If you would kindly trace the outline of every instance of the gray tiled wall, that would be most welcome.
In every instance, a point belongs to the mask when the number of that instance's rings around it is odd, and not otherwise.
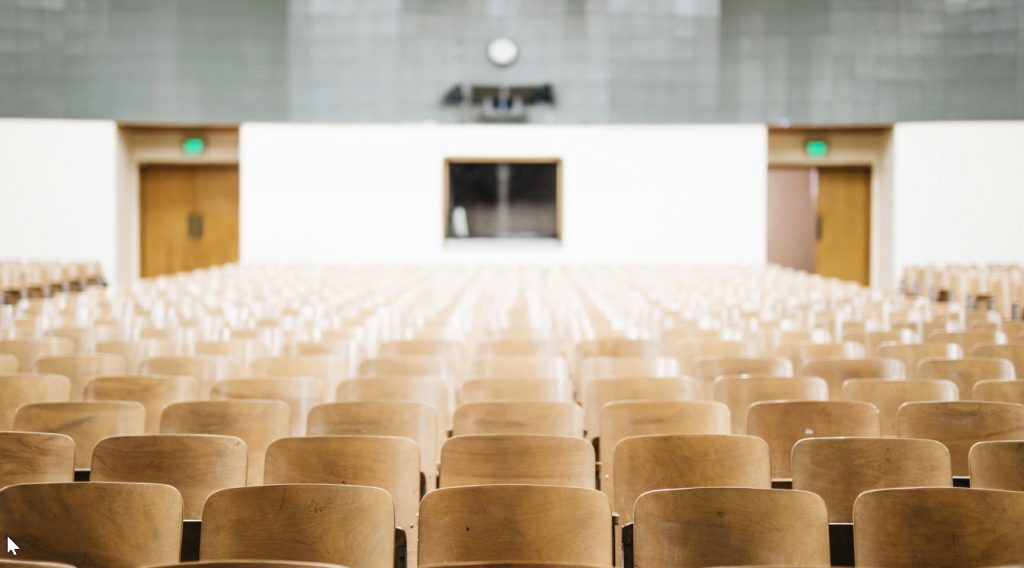
[[[885,123],[899,120],[1024,118],[1024,0],[0,0],[0,116],[97,117],[149,122],[227,122],[271,120],[370,122],[463,121],[476,119],[474,113],[441,105],[442,94],[456,83],[511,84],[549,82],[556,86],[557,105],[532,109],[529,119],[536,122],[625,123],[762,121],[777,124]],[[485,62],[484,47],[496,35],[511,35],[521,44],[521,59],[509,69],[496,69]]]

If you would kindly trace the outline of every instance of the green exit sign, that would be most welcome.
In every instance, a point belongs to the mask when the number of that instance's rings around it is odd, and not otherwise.
[[[808,157],[818,158],[827,156],[829,151],[829,143],[825,140],[817,139],[806,140],[805,147],[805,152]]]
[[[201,137],[187,137],[182,141],[181,148],[183,154],[192,156],[204,154],[205,150],[205,139]]]

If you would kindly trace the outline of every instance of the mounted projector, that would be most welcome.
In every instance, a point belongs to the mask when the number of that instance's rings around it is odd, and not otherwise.
[[[553,105],[555,101],[553,86],[549,84],[533,86],[456,85],[449,89],[443,98],[443,105],[453,107],[459,106],[479,109],[475,119],[487,122],[525,122],[528,118],[528,107],[540,104]]]

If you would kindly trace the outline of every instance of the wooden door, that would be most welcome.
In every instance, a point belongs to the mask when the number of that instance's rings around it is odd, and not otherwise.
[[[236,166],[144,166],[141,171],[141,270],[143,278],[238,261],[238,172]]]
[[[871,170],[865,167],[830,167],[818,169],[817,229],[815,252],[815,272],[827,276],[850,280],[868,285],[870,277],[870,196]]]

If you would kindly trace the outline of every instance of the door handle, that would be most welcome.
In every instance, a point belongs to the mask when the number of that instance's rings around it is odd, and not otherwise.
[[[194,213],[189,213],[187,220],[187,234],[190,240],[201,240],[203,236],[203,223],[204,219],[202,214],[193,212]]]

